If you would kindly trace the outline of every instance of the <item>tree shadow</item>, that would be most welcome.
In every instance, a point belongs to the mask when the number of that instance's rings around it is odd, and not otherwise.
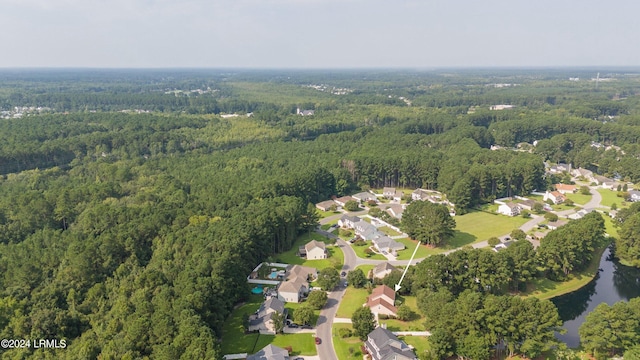
[[[457,230],[455,230],[452,238],[445,242],[443,248],[448,249],[453,249],[465,246],[473,243],[478,239],[475,235]]]

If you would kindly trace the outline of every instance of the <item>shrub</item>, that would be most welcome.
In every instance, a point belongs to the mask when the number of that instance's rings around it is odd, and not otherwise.
[[[496,237],[492,237],[488,239],[488,245],[493,247],[499,244],[500,242],[500,240]]]
[[[352,330],[348,328],[341,328],[339,329],[338,330],[338,335],[342,338],[347,338],[352,336],[353,334]]]

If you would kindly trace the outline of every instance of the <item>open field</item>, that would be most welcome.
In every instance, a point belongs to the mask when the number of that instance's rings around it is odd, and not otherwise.
[[[474,211],[464,215],[455,217],[457,227],[454,229],[461,234],[454,235],[454,239],[448,242],[451,248],[467,245],[465,237],[469,234],[475,238],[473,242],[482,241],[494,236],[499,236],[510,233],[514,229],[518,228],[529,220],[518,216],[512,217],[478,211]]]
[[[408,238],[395,239],[396,241],[403,243],[406,247],[406,249],[398,252],[397,260],[409,260],[418,243],[417,241],[412,240]],[[416,252],[415,259],[424,258],[428,256],[444,252],[446,249],[438,248],[434,248],[428,247],[424,245],[420,245],[418,251]]]
[[[597,190],[601,195],[602,196],[601,205],[609,207],[614,203],[620,208],[621,208],[624,201],[623,197],[618,197],[616,191],[612,191],[607,189],[597,189]]]
[[[354,312],[364,304],[369,294],[367,292],[364,288],[360,289],[353,288],[351,285],[346,290],[335,317],[346,318],[351,318]]]
[[[327,250],[329,254],[328,259],[314,260],[307,260],[296,255],[298,248],[313,239],[327,243],[329,243],[328,239],[321,235],[316,233],[312,233],[310,234],[305,234],[298,239],[290,250],[275,256],[275,261],[290,264],[294,264],[307,266],[319,269],[332,266],[337,268],[341,267],[344,262],[344,256],[341,249],[336,246],[327,246]]]
[[[592,195],[585,195],[581,194],[578,192],[579,193],[574,193],[566,194],[566,197],[572,200],[577,205],[583,205],[590,201],[592,197]]]

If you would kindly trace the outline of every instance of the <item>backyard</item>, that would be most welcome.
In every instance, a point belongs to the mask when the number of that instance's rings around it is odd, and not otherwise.
[[[353,336],[346,338],[342,338],[337,334],[339,334],[339,330],[344,328],[348,329],[352,329],[352,324],[347,324],[340,323],[338,324],[334,324],[332,329],[333,337],[333,342],[334,346],[338,359],[343,360],[362,360],[363,356],[361,349],[362,344],[363,346],[363,341],[357,337]]]
[[[405,296],[403,299],[405,304],[415,313],[415,317],[409,321],[403,321],[395,319],[391,319],[381,320],[379,322],[387,325],[387,329],[391,331],[425,331],[424,319],[421,315],[417,307],[417,301],[415,296]],[[396,306],[398,306],[398,299],[396,302]]]
[[[222,339],[222,354],[245,353],[253,354],[269,344],[273,344],[280,347],[292,346],[293,351],[292,355],[316,355],[316,349],[313,336],[309,334],[290,334],[268,335],[262,335],[258,333],[244,334],[243,317],[244,314],[248,315],[254,313],[260,306],[264,299],[262,296],[252,296],[247,302],[234,310],[232,314],[224,323]],[[295,310],[297,304],[286,303],[286,308]]]
[[[590,201],[592,197],[592,195],[585,195],[578,192],[579,193],[572,193],[566,194],[566,197],[572,200],[575,204],[579,205],[583,205]]]

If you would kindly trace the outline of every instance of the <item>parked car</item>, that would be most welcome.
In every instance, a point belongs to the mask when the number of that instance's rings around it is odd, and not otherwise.
[[[320,345],[321,343],[321,339],[319,337],[315,337],[315,343],[316,345]]]
[[[291,323],[287,325],[291,328],[298,328],[299,326],[300,325],[293,323]]]
[[[341,276],[343,277],[346,276],[346,272],[342,271],[344,272],[341,272]]]
[[[303,329],[312,329],[313,327],[307,324],[303,324],[305,325],[301,325],[300,328]]]

